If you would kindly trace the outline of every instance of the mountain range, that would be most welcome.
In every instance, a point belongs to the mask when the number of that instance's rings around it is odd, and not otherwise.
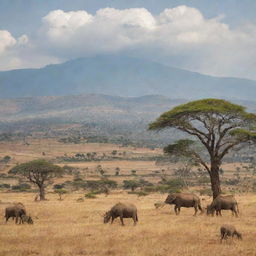
[[[37,69],[23,69],[0,72],[0,98],[4,99],[11,98],[18,98],[40,96],[59,96],[85,94],[104,94],[113,96],[134,97],[138,97],[146,95],[164,95],[171,98],[195,99],[209,97],[248,100],[255,100],[256,94],[256,81],[246,79],[234,78],[224,78],[205,75],[168,66],[147,60],[115,55],[102,55],[99,56],[77,59],[60,64],[49,65],[43,68]]]

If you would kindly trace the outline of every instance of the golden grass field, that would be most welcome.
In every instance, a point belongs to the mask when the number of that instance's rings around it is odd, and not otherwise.
[[[56,194],[47,194],[48,201],[42,202],[33,202],[32,193],[0,193],[1,202],[11,202],[18,201],[24,203],[28,211],[34,218],[34,225],[17,225],[11,220],[7,223],[2,219],[0,223],[0,256],[54,255],[58,256],[89,255],[97,255],[101,256],[110,255],[156,256],[173,255],[187,256],[191,255],[221,255],[225,256],[232,255],[256,255],[256,228],[255,224],[256,214],[256,197],[252,195],[237,196],[240,209],[240,218],[232,217],[231,213],[223,211],[223,217],[208,217],[204,215],[193,217],[193,209],[182,208],[180,216],[174,215],[173,206],[168,205],[161,209],[154,209],[154,202],[158,200],[164,200],[167,195],[157,194],[152,194],[143,198],[139,198],[134,195],[129,195],[124,192],[120,191],[106,197],[102,195],[95,199],[88,199],[79,203],[75,200],[83,194],[67,194],[62,202],[58,200]],[[102,214],[118,201],[134,203],[137,207],[139,220],[137,226],[133,226],[133,220],[125,219],[125,227],[121,226],[118,218],[113,224],[103,224]],[[243,236],[243,240],[230,239],[220,244],[219,237],[219,228],[223,223],[234,224]],[[2,203],[0,209],[2,216],[6,205]],[[210,198],[203,202],[204,206]]]
[[[240,212],[239,218],[232,217],[230,212],[223,212],[223,217],[208,217],[204,215],[193,217],[194,210],[182,208],[180,216],[174,214],[173,206],[166,206],[161,209],[154,209],[154,202],[165,200],[167,194],[154,193],[144,197],[139,197],[120,190],[113,190],[108,197],[98,194],[96,199],[85,199],[84,203],[75,201],[80,197],[84,197],[85,191],[69,193],[63,196],[64,200],[59,202],[57,194],[49,193],[52,189],[49,188],[46,196],[48,200],[41,202],[33,202],[35,193],[9,193],[0,192],[0,237],[0,256],[27,256],[31,255],[66,256],[80,255],[115,256],[163,256],[167,255],[184,256],[195,255],[200,256],[205,255],[209,256],[214,255],[222,256],[246,255],[251,256],[256,254],[256,196],[252,194],[242,194],[236,195],[239,204]],[[21,163],[35,159],[42,158],[42,152],[46,152],[45,158],[50,160],[65,154],[71,155],[80,152],[84,153],[88,152],[109,153],[113,150],[126,151],[132,155],[161,155],[161,149],[152,150],[144,148],[120,147],[116,145],[94,143],[86,144],[62,144],[53,139],[28,139],[29,145],[24,145],[23,141],[0,143],[0,158],[8,154],[12,157],[11,162],[0,168],[0,172],[6,172],[17,163]],[[120,167],[122,175],[130,175],[130,170],[134,169],[138,170],[138,175],[151,173],[164,167],[170,172],[173,166],[165,167],[157,166],[154,161],[140,161],[116,160],[115,161],[58,163],[62,166],[66,164],[93,171],[97,165],[101,164],[108,174],[113,175],[116,167]],[[131,202],[137,206],[139,222],[137,226],[133,226],[133,220],[125,219],[125,227],[121,226],[118,218],[113,225],[103,223],[103,213],[108,210],[117,202]],[[11,202],[21,202],[25,205],[28,212],[34,218],[34,225],[17,225],[11,220],[6,224],[4,218],[4,210]],[[219,241],[219,227],[224,224],[234,224],[242,234],[244,239],[240,241],[230,239],[221,245]],[[225,175],[231,175],[237,164],[225,164]],[[205,206],[211,202],[211,198],[207,197],[201,202]],[[111,178],[120,181],[127,178],[111,176]],[[57,183],[73,177],[65,177],[56,180]],[[159,178],[147,177],[147,181],[154,178],[156,183]],[[17,180],[9,181],[7,183],[15,183]],[[0,183],[8,181],[0,179]]]

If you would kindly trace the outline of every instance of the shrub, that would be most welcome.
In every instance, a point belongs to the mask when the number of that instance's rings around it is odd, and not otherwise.
[[[18,191],[26,191],[30,189],[31,189],[31,185],[26,183],[22,183],[18,185],[14,185],[10,188],[13,190]]]
[[[10,184],[2,183],[4,184],[0,184],[0,189],[8,189],[12,186]]]
[[[55,189],[55,191],[53,191],[59,195],[59,200],[62,200],[62,195],[67,193],[67,190],[63,189]]]
[[[228,185],[235,185],[239,184],[240,181],[237,179],[228,179],[230,180],[226,180],[225,183]]]
[[[56,190],[57,189],[62,189],[66,186],[65,185],[64,183],[60,184],[56,184],[52,187]]]
[[[131,189],[133,191],[140,186],[140,183],[136,180],[125,180],[124,179],[123,184],[124,189]]]
[[[94,192],[90,192],[85,194],[85,198],[92,199],[97,198],[95,193]]]

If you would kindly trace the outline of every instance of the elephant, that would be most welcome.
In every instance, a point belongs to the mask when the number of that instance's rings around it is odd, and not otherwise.
[[[110,220],[111,218],[111,224],[112,224],[115,218],[120,217],[121,223],[124,226],[123,218],[132,218],[134,222],[134,225],[136,225],[138,221],[137,210],[136,206],[132,204],[124,203],[120,203],[115,204],[110,210],[105,213],[104,218],[104,223],[108,223]]]
[[[15,223],[18,224],[18,220],[19,220],[19,224],[21,224],[22,220],[22,218],[21,220],[22,215],[26,215],[26,211],[24,207],[20,205],[16,204],[15,205],[8,207],[5,209],[5,214],[6,224],[8,220],[11,217],[16,218]]]
[[[217,216],[222,216],[221,211],[222,210],[231,210],[233,215],[235,214],[236,217],[238,217],[239,210],[238,209],[238,205],[236,200],[233,196],[234,195],[220,195],[214,199],[211,204],[207,206],[207,215],[212,214],[213,217],[215,210]]]
[[[237,236],[238,239],[242,239],[242,234],[238,232],[234,226],[232,225],[227,225],[225,224],[221,226],[220,231],[220,237],[221,235],[220,243],[221,241],[221,244],[223,239],[227,239],[228,237],[232,237]]]
[[[169,194],[165,201],[166,204],[173,204],[175,205],[174,209],[177,216],[180,212],[180,208],[183,207],[194,207],[195,211],[194,216],[196,216],[198,209],[198,207],[202,214],[203,212],[203,210],[201,206],[200,199],[199,197],[193,194],[187,193],[173,193]]]

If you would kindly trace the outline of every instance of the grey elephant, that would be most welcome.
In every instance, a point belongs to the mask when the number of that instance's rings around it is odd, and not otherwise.
[[[24,207],[20,205],[16,204],[15,205],[7,207],[5,210],[5,215],[6,223],[10,217],[15,218],[15,223],[18,224],[18,220],[20,225],[22,221],[21,217],[22,215],[26,215],[26,211]]]
[[[110,209],[110,210],[105,213],[104,218],[104,223],[108,223],[110,220],[111,218],[111,224],[112,224],[115,218],[119,217],[122,225],[124,225],[123,217],[124,218],[132,218],[134,222],[134,225],[136,225],[138,221],[137,210],[136,206],[132,204],[125,203],[121,203],[119,202]]]
[[[236,215],[234,216],[238,217],[239,210],[238,208],[238,204],[236,200],[233,195],[220,195],[214,199],[211,204],[207,206],[207,215],[211,214],[213,216],[215,211],[217,216],[222,216],[221,211],[222,210],[230,210],[232,211],[232,215]]]
[[[177,216],[180,212],[180,208],[183,207],[194,207],[195,211],[194,215],[195,217],[199,209],[203,214],[203,210],[201,206],[200,199],[199,197],[193,194],[189,193],[173,193],[169,194],[165,201],[166,204],[173,204],[175,205],[174,209]]]
[[[225,224],[221,226],[220,230],[220,234],[221,238],[220,241],[222,244],[222,240],[225,239],[225,241],[228,237],[232,237],[232,239],[235,235],[238,239],[242,239],[242,234],[236,230],[236,229],[233,225],[229,225]]]

